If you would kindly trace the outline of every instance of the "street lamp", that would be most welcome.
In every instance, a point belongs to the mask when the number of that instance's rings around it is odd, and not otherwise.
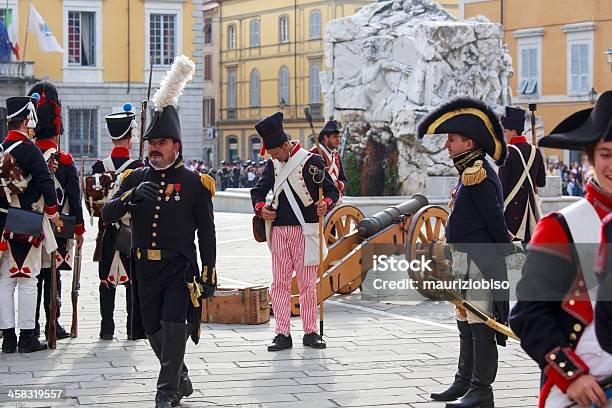
[[[607,59],[608,64],[610,65],[611,71],[612,73],[612,48],[608,48],[606,52],[605,52]]]

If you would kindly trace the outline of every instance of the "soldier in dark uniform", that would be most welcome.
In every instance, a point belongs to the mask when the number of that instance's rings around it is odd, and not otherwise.
[[[326,168],[322,158],[302,148],[300,143],[291,141],[284,131],[282,123],[283,115],[280,111],[256,124],[255,128],[263,140],[261,156],[267,152],[271,157],[267,162],[261,178],[251,192],[252,203],[256,214],[267,222],[266,234],[272,255],[272,269],[273,279],[271,289],[272,306],[276,323],[274,338],[267,351],[279,351],[293,347],[290,332],[291,298],[291,282],[294,271],[298,282],[300,309],[304,332],[303,345],[319,349],[326,348],[326,343],[318,333],[316,321],[317,298],[316,291],[316,273],[318,265],[318,228],[315,240],[307,236],[306,227],[317,226],[318,218],[328,212],[338,200],[340,194],[326,171],[318,180],[323,189],[323,198],[319,201],[319,185],[313,178],[313,173]],[[266,207],[266,196],[272,190],[274,196],[270,205]],[[293,197],[287,195],[289,190]]]
[[[337,150],[340,144],[340,132],[342,128],[339,122],[335,120],[329,120],[324,126],[319,135],[319,141],[321,149],[321,152],[326,162],[327,171],[330,175],[340,194],[342,197],[345,186],[348,182],[347,178],[344,172],[341,160]],[[313,153],[319,154],[316,145],[309,150]]]
[[[215,190],[214,181],[208,176],[185,168],[181,151],[181,129],[178,115],[174,105],[186,81],[192,77],[196,67],[186,56],[175,58],[170,72],[153,98],[156,108],[144,138],[148,143],[145,167],[134,170],[124,177],[117,193],[104,206],[102,211],[104,223],[115,223],[130,211],[132,222],[132,254],[145,333],[161,365],[155,400],[157,408],[178,406],[181,398],[191,395],[193,390],[184,361],[186,342],[190,335],[195,344],[199,341],[201,307],[195,305],[198,300],[197,288],[202,288],[200,298],[213,296],[217,283],[215,264],[216,249],[212,199]],[[194,242],[197,232],[202,268],[198,269],[197,254]],[[184,78],[180,74],[186,72],[191,73]]]
[[[101,248],[95,249],[101,254],[99,264],[99,273],[100,283],[99,288],[101,321],[100,338],[104,340],[113,340],[115,327],[113,315],[115,307],[115,299],[117,284],[126,285],[127,331],[128,339],[133,340],[146,338],[142,324],[139,304],[132,272],[130,266],[129,253],[123,253],[118,249],[117,242],[120,228],[129,228],[129,216],[116,223],[106,224],[100,218],[98,224]],[[123,112],[110,114],[105,117],[107,129],[113,145],[110,157],[95,162],[92,168],[92,174],[101,174],[107,172],[115,172],[120,174],[124,171],[136,169],[143,166],[142,161],[130,159],[130,151],[132,147],[132,139],[137,129],[134,113],[130,104],[125,104]],[[118,176],[116,183],[121,183]]]
[[[510,238],[503,216],[503,199],[502,186],[496,173],[484,156],[489,155],[497,165],[502,165],[507,153],[501,126],[494,112],[482,102],[469,98],[459,98],[443,105],[426,116],[417,127],[420,140],[425,134],[449,134],[445,145],[460,175],[453,197],[450,214],[446,228],[447,243],[454,245],[453,269],[464,280],[478,281],[482,279],[500,282],[507,281],[505,256],[511,250]],[[461,400],[446,403],[447,408],[494,407],[494,398],[491,385],[496,377],[498,362],[497,344],[505,346],[506,337],[470,316],[457,312],[457,324],[460,335],[460,352],[457,372],[453,384],[445,392],[432,394],[431,399],[442,401]],[[509,306],[507,290],[468,290],[464,297],[500,323],[506,324]]]
[[[39,82],[30,89],[29,95],[36,93],[40,95],[37,107],[38,122],[35,131],[34,140],[49,165],[54,182],[58,199],[58,211],[62,214],[66,214],[75,217],[75,240],[78,247],[83,244],[84,225],[80,186],[77,169],[72,156],[60,150],[57,144],[58,138],[63,132],[63,126],[61,114],[61,103],[55,86],[49,82]],[[56,333],[57,339],[64,339],[70,337],[69,333],[59,324],[61,305],[61,270],[71,270],[74,241],[61,238],[57,238],[57,290]],[[45,337],[48,337],[50,314],[51,278],[51,258],[44,252],[42,266],[38,279],[37,309],[36,318],[36,335],[40,334],[39,318],[40,314],[40,303],[43,302],[46,318]]]
[[[599,276],[599,280],[598,297],[595,309],[595,325],[597,338],[603,350],[612,355],[612,251],[609,246],[612,242],[612,212],[606,216],[602,222],[601,240],[596,271]]]
[[[545,187],[546,177],[543,157],[539,149],[529,144],[526,137],[522,135],[525,121],[525,112],[522,108],[506,107],[505,115],[501,121],[504,131],[504,136],[508,146],[508,155],[503,166],[499,168],[499,175],[504,193],[504,213],[507,226],[516,239],[528,243],[536,223],[540,217],[540,209],[536,198],[539,187]]]
[[[594,177],[587,183],[585,197],[569,206],[545,216],[538,222],[527,250],[527,255],[516,290],[517,300],[510,317],[511,327],[521,339],[521,346],[542,369],[542,384],[539,407],[567,407],[574,402],[581,406],[606,406],[606,398],[599,382],[612,374],[612,355],[610,351],[610,324],[609,303],[599,303],[598,323],[594,324],[594,312],[589,291],[595,283],[594,271],[597,247],[601,240],[602,220],[612,211],[612,98],[612,90],[601,95],[593,108],[579,111],[566,118],[538,143],[543,147],[584,151],[594,171]],[[604,330],[608,332],[597,339],[596,330]]]
[[[33,206],[38,207],[54,225],[61,226],[57,209],[57,197],[49,169],[40,151],[29,138],[29,133],[36,127],[36,99],[29,97],[9,97],[7,103],[8,134],[1,146],[6,158],[9,153],[15,159],[17,166],[23,173],[24,183],[20,183],[21,193],[6,192],[0,196],[0,230],[4,231],[0,246],[2,251],[0,261],[0,328],[3,332],[2,352],[14,353],[18,347],[19,351],[27,353],[47,349],[46,344],[41,344],[35,334],[36,294],[37,275],[40,269],[42,252],[49,248],[45,244],[54,244],[52,236],[49,241],[39,239],[28,241],[28,237],[19,236],[5,229],[9,207],[14,206],[31,211]],[[16,335],[14,293],[17,289],[19,298],[18,325],[21,329],[18,343]],[[3,184],[12,181],[3,174]],[[44,204],[38,205],[41,194]],[[31,181],[25,181],[31,175]]]

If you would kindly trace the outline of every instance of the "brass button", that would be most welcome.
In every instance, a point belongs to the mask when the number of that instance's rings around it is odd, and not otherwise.
[[[161,201],[163,199],[161,197],[157,197],[157,201]]]
[[[160,184],[163,186],[166,184],[163,180]]]
[[[162,189],[160,189],[159,192],[161,194],[163,194],[164,190]]]
[[[559,365],[560,368],[564,368],[566,365],[566,363],[564,362],[560,362]]]
[[[155,233],[154,231],[152,234],[153,237],[156,237],[157,235],[156,231]]]
[[[165,173],[162,173],[161,176],[163,178],[165,178],[166,174],[165,176]]]
[[[154,216],[155,219],[158,219],[159,217],[158,213],[157,215],[156,213]]]
[[[158,227],[157,226],[157,223],[153,223],[152,226],[154,228]]]
[[[570,299],[569,301],[569,305],[573,306],[574,304],[575,306],[575,301],[574,299]]]
[[[160,206],[156,206],[155,208],[156,210],[160,210]],[[161,198],[160,197],[160,199],[161,199]]]
[[[583,287],[585,286],[585,282],[582,280],[581,280],[578,282],[579,286]]]
[[[573,326],[573,330],[576,332],[580,332],[582,330],[582,326],[578,323]]]
[[[154,247],[158,246],[157,245],[156,242],[152,242],[151,246],[152,245]]]
[[[569,336],[569,338],[572,342],[573,341],[577,340],[577,335],[575,333],[571,333]]]
[[[554,354],[550,354],[549,356],[550,360],[554,360],[553,361],[556,359],[556,355]]]
[[[568,377],[572,377],[574,374],[574,372],[572,371],[568,371],[567,373]]]

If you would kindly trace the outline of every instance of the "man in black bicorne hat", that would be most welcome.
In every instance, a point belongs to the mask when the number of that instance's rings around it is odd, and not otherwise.
[[[505,259],[505,255],[511,251],[510,237],[503,216],[503,192],[499,177],[484,156],[489,155],[497,165],[503,165],[507,152],[502,129],[498,119],[492,109],[480,101],[466,97],[454,99],[431,112],[418,124],[418,139],[430,134],[447,134],[446,148],[459,174],[459,178],[450,205],[451,211],[446,227],[446,241],[453,246],[453,273],[462,280],[474,282],[485,280],[503,283],[508,280]],[[505,346],[506,336],[497,332],[472,316],[456,309],[456,317],[460,340],[460,352],[457,372],[453,383],[445,392],[431,394],[431,399],[448,402],[446,408],[493,407],[494,398],[491,386],[496,377],[498,362],[497,344]],[[463,296],[482,311],[502,324],[506,324],[509,307],[509,295],[507,290],[469,289]]]

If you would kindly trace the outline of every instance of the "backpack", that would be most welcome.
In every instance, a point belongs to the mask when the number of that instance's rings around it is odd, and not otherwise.
[[[85,196],[85,204],[88,211],[92,217],[101,217],[101,210],[103,206],[116,192],[119,189],[120,181],[118,182],[120,174],[135,160],[129,159],[116,170],[112,158],[108,157],[102,160],[105,172],[93,174],[84,178],[84,184],[83,188]]]
[[[21,194],[26,190],[31,177],[31,176],[26,177],[18,164],[16,159],[10,152],[18,146],[22,144],[22,141],[18,141],[6,149],[0,144],[0,185],[4,191],[8,201],[11,202],[10,194]]]

